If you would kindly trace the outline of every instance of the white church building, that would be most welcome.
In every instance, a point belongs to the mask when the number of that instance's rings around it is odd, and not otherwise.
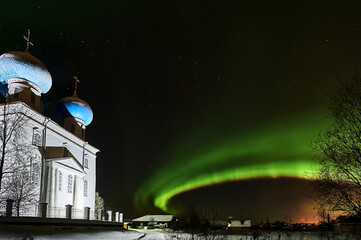
[[[35,207],[20,208],[20,215],[35,215],[44,213],[45,208],[47,217],[65,217],[65,205],[72,206],[74,218],[83,218],[85,209],[90,209],[90,219],[94,218],[96,180],[96,154],[99,150],[87,142],[85,136],[86,127],[92,122],[93,113],[89,105],[77,96],[77,78],[73,96],[66,97],[60,100],[57,106],[57,111],[62,121],[62,126],[42,114],[41,94],[47,93],[52,85],[52,77],[43,63],[32,55],[27,47],[26,52],[14,51],[5,53],[0,56],[0,83],[7,103],[0,104],[0,131],[4,131],[4,125],[11,114],[18,116],[25,116],[23,131],[19,136],[22,144],[32,149],[22,156],[27,169],[23,174],[30,175],[22,181],[28,181],[34,197],[30,199],[24,199],[24,201],[30,201]],[[5,189],[7,182],[11,182],[14,176],[3,174],[2,180],[1,199],[11,198],[10,190],[14,188]],[[5,154],[3,168],[14,166],[14,158],[10,159]]]

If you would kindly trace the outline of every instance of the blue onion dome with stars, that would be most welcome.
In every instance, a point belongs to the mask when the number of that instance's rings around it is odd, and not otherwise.
[[[39,87],[42,93],[45,93],[49,91],[52,85],[52,79],[50,74],[44,64],[39,60],[33,56],[27,51],[23,52],[19,51],[13,51],[2,54],[0,57],[0,84],[7,85],[9,80],[13,78],[17,78],[24,79],[34,84]]]
[[[84,122],[85,126],[89,125],[92,122],[93,118],[93,112],[88,103],[78,97],[76,93],[77,83],[77,79],[76,77],[75,91],[73,96],[66,97],[61,99],[57,105],[57,111],[59,116],[63,121],[65,118],[72,117],[78,119]]]

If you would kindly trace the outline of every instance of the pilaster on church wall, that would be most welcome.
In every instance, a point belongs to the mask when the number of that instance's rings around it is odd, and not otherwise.
[[[76,175],[75,179],[74,202],[74,208],[79,209],[83,209],[84,207],[84,200],[83,191],[84,185],[83,183],[84,179],[84,175]]]
[[[56,207],[60,207],[64,208],[66,204],[70,204],[74,206],[74,195],[75,193],[74,188],[75,180],[75,176],[81,176],[83,175],[74,170],[68,168],[61,164],[55,162],[54,161],[53,166],[57,171],[57,172],[54,183],[55,189],[54,193],[56,201],[54,201],[54,206]],[[68,192],[68,176],[71,175],[73,180],[71,193]],[[62,175],[62,183],[61,190],[59,190],[59,171],[61,171]]]

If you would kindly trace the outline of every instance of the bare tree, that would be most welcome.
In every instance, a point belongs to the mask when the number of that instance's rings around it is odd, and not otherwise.
[[[25,211],[28,204],[36,202],[37,190],[36,186],[40,179],[35,180],[34,176],[35,176],[33,167],[35,163],[37,148],[34,144],[34,139],[30,136],[35,136],[29,133],[31,128],[29,120],[30,113],[25,110],[21,109],[22,105],[16,104],[10,104],[6,103],[1,106],[0,111],[1,116],[0,123],[0,196],[1,200],[10,199],[14,199],[18,216],[20,213],[20,207]]]
[[[331,101],[329,105],[330,113],[332,124],[324,133],[319,135],[318,139],[312,144],[313,149],[318,153],[317,158],[319,166],[314,173],[316,191],[314,196],[318,209],[329,211],[340,211],[346,214],[355,215],[361,215],[361,80],[358,74],[353,79],[342,84],[331,94]]]
[[[28,212],[33,205],[37,202],[39,195],[36,186],[36,184],[32,176],[32,167],[31,169],[33,159],[25,158],[22,156],[18,156],[16,160],[14,170],[11,177],[10,181],[8,182],[9,186],[8,191],[8,198],[15,200],[15,207],[17,216],[20,216],[20,211],[24,213]]]
[[[12,165],[12,161],[9,159],[14,159],[17,153],[23,144],[23,142],[21,138],[25,136],[25,129],[23,128],[27,121],[27,117],[23,114],[15,109],[14,110],[14,105],[5,103],[0,109],[1,113],[0,128],[0,146],[1,150],[0,155],[0,193],[3,188],[3,182],[4,178],[7,175],[11,174]]]

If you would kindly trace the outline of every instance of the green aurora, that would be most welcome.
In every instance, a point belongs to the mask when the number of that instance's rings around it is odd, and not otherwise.
[[[166,212],[173,213],[176,211],[170,205],[171,198],[186,191],[221,183],[249,179],[269,177],[286,177],[309,178],[308,173],[310,173],[315,166],[313,158],[313,154],[310,149],[310,144],[317,136],[320,131],[328,126],[328,120],[325,116],[324,111],[315,111],[314,113],[305,115],[285,122],[274,122],[265,127],[255,130],[234,138],[226,143],[218,143],[216,148],[210,146],[195,153],[189,152],[180,152],[172,156],[170,161],[157,171],[138,190],[135,197],[135,202],[137,207],[141,207],[147,205],[150,201],[157,207]],[[194,144],[195,149],[198,144]]]

